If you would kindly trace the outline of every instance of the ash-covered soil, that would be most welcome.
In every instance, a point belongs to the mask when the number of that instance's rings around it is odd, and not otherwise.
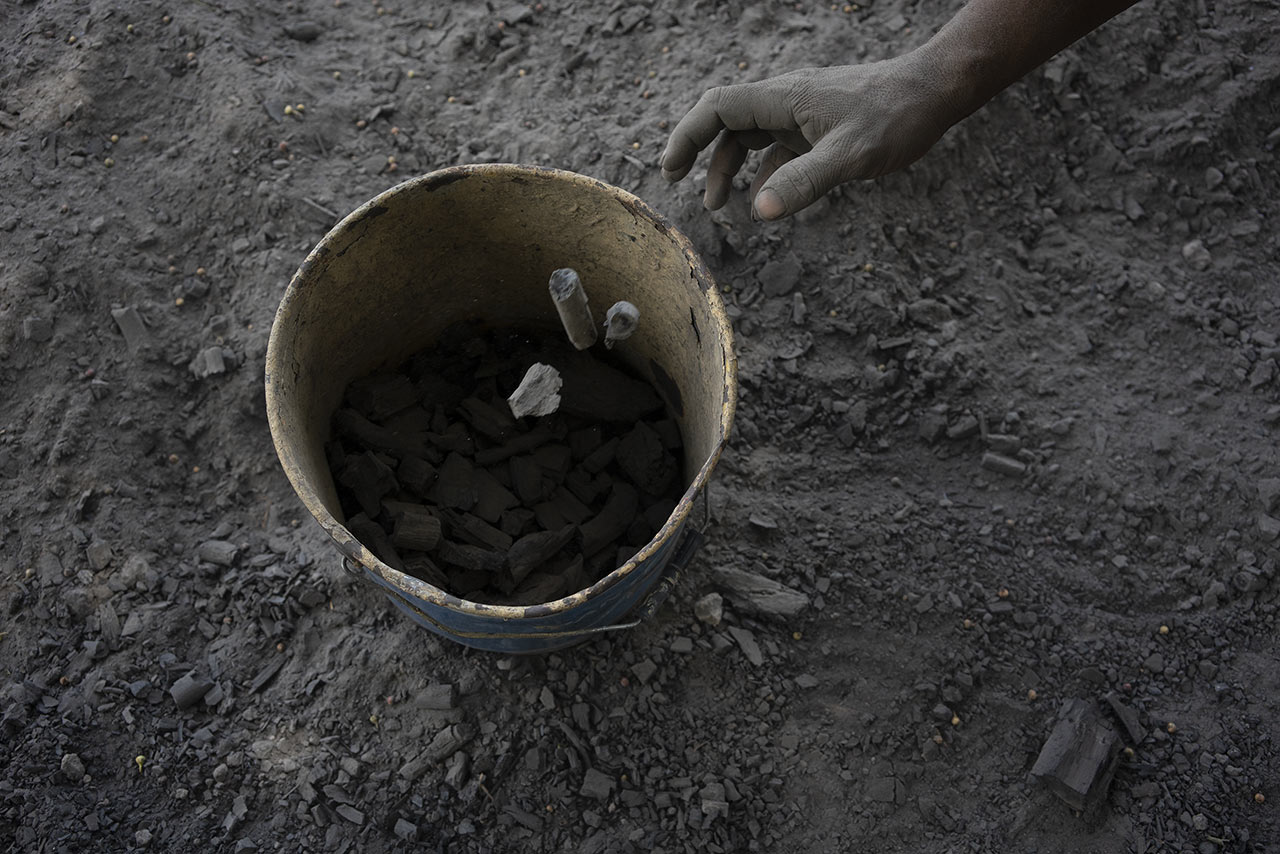
[[[522,5],[49,1],[0,7],[0,846],[13,851],[880,852],[1277,852],[1279,661],[1276,564],[1280,522],[1280,242],[1276,227],[1280,181],[1280,12],[1272,2],[1145,1],[997,98],[903,174],[846,187],[789,223],[753,224],[742,198],[715,215],[700,209],[701,175],[671,187],[654,167],[670,126],[706,87],[811,65],[875,60],[917,46],[953,12],[955,3],[557,3]],[[527,162],[579,171],[634,191],[688,233],[720,281],[739,336],[741,401],[733,443],[712,480],[709,540],[667,605],[641,628],[543,658],[474,653],[414,626],[370,585],[344,572],[329,541],[305,515],[276,462],[263,407],[263,361],[273,313],[293,269],[340,216],[403,178],[460,162]],[[1027,778],[1066,700],[1097,701],[1127,746],[1105,799],[1082,815]],[[734,570],[764,575],[791,590],[786,609],[752,607]],[[709,592],[724,595],[721,620],[703,603]],[[1137,716],[1123,728],[1105,697]]]

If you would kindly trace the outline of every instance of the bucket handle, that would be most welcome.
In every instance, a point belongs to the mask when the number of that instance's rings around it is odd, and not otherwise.
[[[706,536],[691,525],[665,569],[660,579],[635,612],[635,618],[629,622],[589,628],[552,632],[498,633],[460,633],[440,623],[419,608],[413,607],[414,611],[440,628],[445,634],[465,636],[469,638],[506,639],[564,638],[579,637],[633,628],[654,615],[673,591],[683,571],[700,548]],[[342,560],[343,569],[354,574],[360,574],[361,567],[345,555]]]

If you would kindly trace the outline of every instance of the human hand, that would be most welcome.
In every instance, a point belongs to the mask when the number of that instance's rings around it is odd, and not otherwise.
[[[865,65],[802,69],[754,83],[711,88],[676,125],[659,163],[667,180],[677,181],[690,172],[698,153],[720,135],[709,164],[704,207],[716,210],[726,203],[734,176],[744,164],[751,150],[767,149],[749,190],[754,212],[761,219],[772,220],[797,213],[839,184],[859,178],[872,178],[901,169],[923,156],[959,117],[950,103],[940,76],[921,51]]]

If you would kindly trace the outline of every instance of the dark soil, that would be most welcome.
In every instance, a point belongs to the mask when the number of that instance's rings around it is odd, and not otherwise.
[[[0,6],[0,844],[13,851],[847,851],[1273,852],[1280,850],[1278,597],[1280,362],[1280,10],[1272,3],[1147,0],[1001,95],[903,174],[845,188],[786,224],[753,224],[741,198],[716,215],[700,209],[700,176],[670,187],[653,166],[672,124],[705,87],[810,65],[880,59],[919,44],[956,8],[951,2],[882,0],[871,5],[551,2],[541,9],[468,4],[48,1]],[[639,628],[547,657],[509,658],[469,651],[416,627],[367,582],[343,572],[333,546],[304,513],[275,460],[263,405],[263,361],[273,313],[294,268],[341,215],[403,178],[456,163],[528,162],[584,172],[637,193],[688,233],[722,284],[737,327],[742,392],[735,437],[713,480],[710,539],[663,610]],[[1139,720],[1103,801],[1082,816],[1027,777],[1065,702],[1111,694]],[[787,617],[731,595],[733,569],[763,574],[801,596],[802,611]],[[710,592],[725,593],[722,623],[704,601]]]

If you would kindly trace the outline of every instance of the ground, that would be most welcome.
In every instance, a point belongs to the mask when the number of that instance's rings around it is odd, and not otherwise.
[[[1280,285],[1280,10],[1271,2],[1146,0],[1002,94],[901,175],[845,187],[788,223],[753,224],[741,196],[716,215],[700,209],[701,173],[669,186],[654,168],[668,128],[706,87],[812,65],[877,60],[921,44],[959,5],[938,0],[877,0],[873,4],[551,1],[540,5],[191,2],[49,0],[0,8],[0,528],[0,846],[13,851],[851,851],[1278,852],[1280,648],[1277,586]],[[635,192],[689,235],[719,281],[736,326],[742,396],[733,440],[713,478],[708,542],[659,614],[635,630],[545,657],[513,658],[473,652],[416,627],[369,584],[342,571],[334,547],[304,512],[276,462],[263,407],[264,352],[275,308],[294,269],[337,218],[401,179],[448,165],[503,160],[578,170]],[[1028,776],[1064,702],[1110,695],[1140,718],[1105,799],[1081,815]],[[693,612],[725,567],[761,573],[805,595],[809,607],[793,618],[755,614],[730,596],[718,627]]]

